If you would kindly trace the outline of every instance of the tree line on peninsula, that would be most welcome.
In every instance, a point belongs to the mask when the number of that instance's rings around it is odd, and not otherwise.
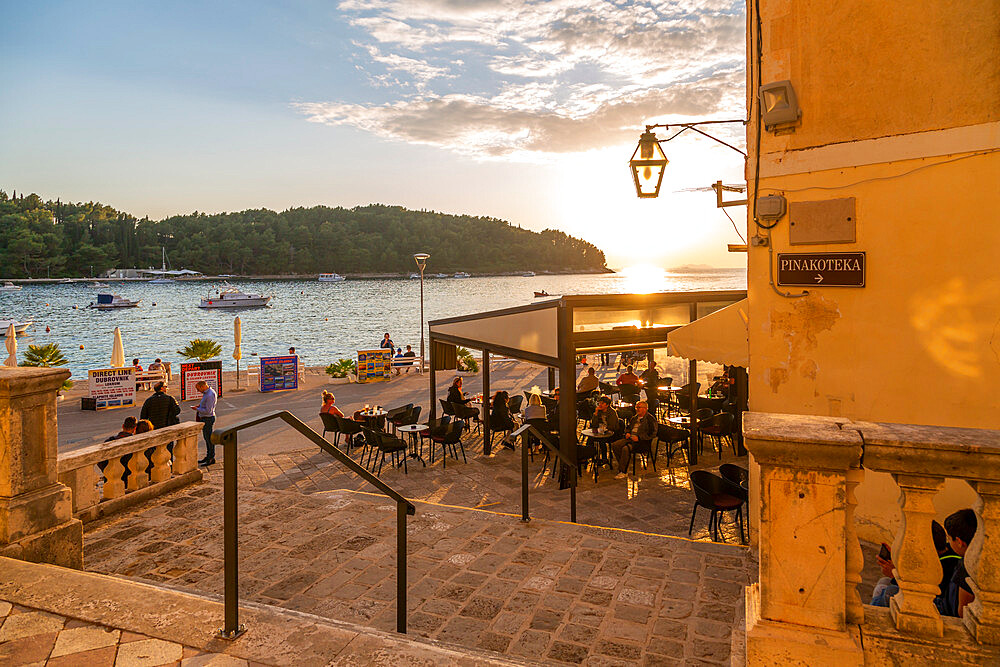
[[[606,270],[604,253],[594,245],[556,230],[530,231],[496,218],[449,214],[376,204],[352,208],[318,206],[278,212],[262,209],[230,213],[177,215],[160,220],[140,219],[101,203],[67,203],[43,200],[37,195],[9,195],[0,189],[0,278],[72,277],[98,275],[111,268],[160,268],[162,246],[172,268],[189,268],[208,274],[260,275],[288,275],[327,272],[350,273],[408,273],[416,270],[412,257],[414,251],[431,253],[428,272],[597,271]]]

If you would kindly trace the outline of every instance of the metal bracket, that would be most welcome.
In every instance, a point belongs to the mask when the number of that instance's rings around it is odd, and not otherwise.
[[[227,632],[224,628],[219,628],[215,635],[218,638],[226,640],[234,640],[240,637],[247,631],[247,627],[241,623],[232,633]]]
[[[717,198],[717,208],[723,208],[733,206],[740,206],[745,205],[749,202],[747,199],[727,201],[727,202],[723,201],[723,190],[729,188],[725,188],[720,180],[710,186],[716,192]]]

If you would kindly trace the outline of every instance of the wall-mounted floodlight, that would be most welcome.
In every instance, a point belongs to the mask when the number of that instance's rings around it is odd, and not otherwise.
[[[762,85],[759,90],[762,113],[762,121],[765,127],[769,129],[777,125],[795,122],[802,116],[794,89],[790,81],[784,80]]]
[[[638,198],[654,198],[658,196],[665,168],[668,162],[656,136],[649,128],[642,135],[630,161],[630,165]]]

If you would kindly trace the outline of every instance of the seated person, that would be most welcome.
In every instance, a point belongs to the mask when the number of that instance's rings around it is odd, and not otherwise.
[[[492,401],[490,416],[490,425],[492,429],[501,431],[506,430],[514,431],[517,427],[509,410],[509,395],[507,391],[500,390],[496,392]],[[504,446],[510,449],[514,449],[514,445],[509,440],[509,435],[501,442]]]
[[[946,615],[962,617],[966,606],[974,600],[974,594],[967,580],[968,575],[964,563],[964,557],[977,529],[977,519],[974,511],[970,509],[964,509],[951,514],[945,519],[944,526],[951,548],[963,560],[956,564],[944,598],[939,608],[944,608]]]
[[[136,422],[134,434],[139,434],[149,432],[154,430],[154,427],[151,421],[147,419],[142,419]]]
[[[398,348],[395,355],[393,359],[393,365],[395,372],[397,376],[401,374],[399,369],[403,362],[403,357],[402,348]]]
[[[409,366],[407,366],[405,372],[408,373],[415,360],[415,353],[412,349],[410,345],[406,345],[406,350],[402,355],[405,359],[409,361]]]
[[[942,579],[939,585],[940,593],[934,602],[940,606],[939,599],[943,601],[943,596],[952,577],[955,568],[962,559],[950,548],[945,529],[939,522],[933,521],[931,526],[932,538],[939,558],[943,573]],[[899,586],[893,576],[894,565],[891,559],[885,559],[877,554],[876,559],[884,576],[878,581],[873,591],[872,599],[870,604],[874,606],[888,607],[890,598],[894,596],[899,590]]]
[[[597,400],[593,417],[591,421],[591,429],[600,431],[602,427],[611,433],[615,433],[619,427],[619,418],[617,413],[611,406],[611,400],[608,396],[602,395]]]
[[[464,405],[468,403],[472,398],[466,398],[462,390],[463,381],[461,376],[456,376],[448,390],[447,402],[456,403]]]
[[[587,373],[580,381],[577,387],[577,392],[582,394],[594,391],[598,389],[600,384],[599,380],[593,367],[589,367]]]
[[[166,370],[165,366],[162,362],[160,358],[156,358],[154,362],[149,365],[147,370],[151,371]]]
[[[530,421],[536,419],[546,419],[546,409],[542,403],[540,394],[536,393],[531,393],[528,398],[527,406],[524,409],[523,414],[525,421]]]
[[[138,358],[134,358],[132,362],[132,365],[136,372],[136,373],[140,373],[143,371],[143,367],[140,365],[139,360]]]
[[[321,413],[331,414],[337,417],[345,418],[344,414],[335,404],[335,396],[330,392],[324,390],[322,393],[322,401]]]
[[[618,386],[627,385],[633,385],[638,386],[639,382],[639,377],[633,372],[633,366],[629,365],[626,368],[626,372],[618,377],[616,383]]]
[[[612,455],[617,459],[619,471],[615,478],[621,478],[626,476],[629,463],[631,459],[632,448],[638,441],[651,440],[656,437],[658,425],[654,417],[648,413],[648,404],[644,401],[638,401],[636,405],[636,415],[629,421],[624,438],[611,444]]]

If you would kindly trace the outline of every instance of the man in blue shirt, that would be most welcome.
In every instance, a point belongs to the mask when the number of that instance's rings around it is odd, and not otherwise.
[[[217,393],[204,381],[199,381],[196,385],[196,389],[202,392],[202,399],[198,406],[190,406],[196,413],[196,420],[203,423],[203,434],[206,444],[206,457],[197,463],[201,466],[207,466],[215,463],[214,454],[214,445],[211,439],[216,416],[215,411],[217,400]]]

